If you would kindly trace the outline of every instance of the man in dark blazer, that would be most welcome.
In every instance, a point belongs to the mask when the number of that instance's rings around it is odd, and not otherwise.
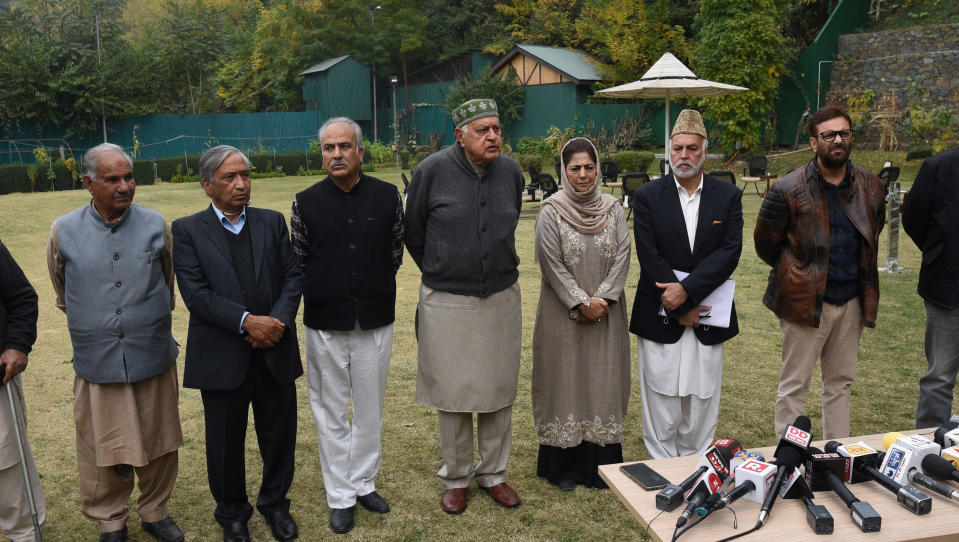
[[[672,172],[637,189],[633,197],[635,243],[641,272],[632,312],[630,331],[638,336],[639,362],[645,445],[652,458],[692,455],[704,451],[712,440],[717,423],[722,374],[722,343],[739,333],[734,305],[731,312],[729,327],[710,327],[707,312],[713,307],[703,306],[702,300],[726,281],[737,267],[742,247],[742,192],[733,185],[702,174],[708,147],[705,128],[698,112],[684,109],[678,117],[671,136],[669,153]],[[674,271],[689,273],[680,281]]]
[[[293,540],[299,533],[289,512],[290,502],[286,496],[293,479],[296,430],[296,401],[294,381],[303,373],[294,322],[301,294],[302,272],[294,257],[284,216],[276,211],[248,207],[251,186],[249,159],[237,149],[223,144],[205,151],[199,162],[200,183],[211,200],[210,208],[173,222],[174,266],[180,291],[190,315],[183,387],[200,389],[204,407],[208,477],[211,491],[217,504],[214,516],[223,527],[225,542],[244,542],[250,540],[246,524],[253,512],[246,493],[244,450],[249,408],[251,402],[263,465],[263,477],[256,505],[265,518],[277,540]]]
[[[918,292],[924,301],[927,317],[925,337],[925,352],[927,359],[927,369],[919,381],[919,395],[916,418],[916,428],[934,427],[949,421],[952,412],[953,392],[959,367],[959,238],[956,234],[959,229],[959,147],[954,147],[926,160],[921,167],[902,209],[902,226],[923,253],[918,283]]]

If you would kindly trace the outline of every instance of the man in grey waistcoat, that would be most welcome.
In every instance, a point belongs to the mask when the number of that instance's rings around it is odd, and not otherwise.
[[[444,464],[437,474],[446,489],[441,501],[442,510],[454,515],[466,509],[469,483],[474,479],[499,505],[513,507],[521,503],[518,495],[506,482],[505,473],[510,454],[512,405],[515,400],[520,357],[522,328],[521,303],[514,235],[522,200],[523,178],[518,163],[501,154],[501,130],[496,104],[492,99],[472,99],[453,110],[456,144],[427,157],[418,165],[408,191],[405,224],[407,248],[422,274],[417,312],[418,364],[416,402],[437,408],[439,435]],[[473,465],[473,413],[477,413],[479,464]]]
[[[175,483],[182,437],[178,411],[177,345],[171,334],[174,278],[170,227],[158,212],[132,203],[135,187],[131,158],[117,145],[105,143],[89,149],[83,158],[83,183],[93,197],[90,203],[58,218],[52,225],[47,248],[47,263],[56,296],[56,306],[66,313],[74,354],[74,411],[81,505],[85,517],[99,522],[101,542],[127,541],[127,503],[137,477],[140,491],[137,506],[143,530],[162,542],[184,541],[183,533],[168,515],[167,504]]]

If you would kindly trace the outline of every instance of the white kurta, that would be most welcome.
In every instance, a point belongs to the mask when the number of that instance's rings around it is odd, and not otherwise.
[[[696,337],[690,325],[676,343],[666,344],[640,338],[638,342],[640,378],[643,394],[644,441],[652,458],[672,457],[700,453],[708,446],[713,437],[718,418],[719,397],[721,388],[723,345],[703,345]],[[702,177],[698,187],[691,195],[676,181],[677,196],[683,212],[690,250],[694,248],[702,190]]]

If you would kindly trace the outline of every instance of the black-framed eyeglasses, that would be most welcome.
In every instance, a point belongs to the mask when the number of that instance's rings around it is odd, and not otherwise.
[[[848,141],[852,136],[852,130],[843,130],[841,131],[827,131],[820,133],[820,135],[824,141],[830,142],[834,141],[837,135],[844,141]]]

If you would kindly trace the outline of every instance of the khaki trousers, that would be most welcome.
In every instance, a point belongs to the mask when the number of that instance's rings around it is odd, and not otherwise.
[[[121,530],[130,516],[126,504],[133,491],[135,473],[140,491],[137,507],[141,521],[155,522],[168,516],[167,503],[175,484],[178,466],[178,451],[173,451],[151,461],[145,466],[116,465],[97,468],[95,461],[95,450],[78,445],[79,481],[82,513],[89,519],[99,521],[101,533]]]
[[[477,413],[477,439],[480,461],[478,465],[473,465],[473,412],[451,412],[438,410],[438,428],[444,464],[437,474],[441,481],[447,489],[466,488],[474,478],[481,487],[491,487],[506,481],[505,473],[511,450],[511,422],[512,404],[499,410],[486,413]]]
[[[46,517],[45,503],[40,481],[27,436],[26,429],[25,407],[21,376],[17,375],[0,389],[0,533],[12,542],[35,542],[35,536],[27,491],[16,445],[16,436],[12,431],[19,429],[24,440],[24,445],[27,469],[29,474],[39,521],[42,530]],[[18,427],[14,427],[7,394],[12,392],[17,408]]]
[[[775,428],[778,436],[799,416],[805,414],[810,381],[816,362],[820,360],[822,376],[822,400],[823,440],[847,437],[850,432],[850,403],[851,387],[856,378],[857,351],[864,325],[859,299],[855,298],[840,307],[823,302],[820,326],[815,328],[780,319],[783,335],[782,357],[783,364],[778,388],[775,415]]]

